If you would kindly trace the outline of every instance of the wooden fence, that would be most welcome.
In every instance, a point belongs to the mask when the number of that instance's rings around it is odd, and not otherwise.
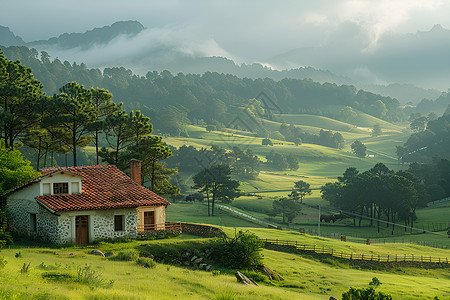
[[[335,251],[337,250],[311,245],[299,244],[298,242],[290,241],[279,240],[261,239],[263,242],[274,245],[286,246],[295,247],[295,249],[303,251],[312,252],[319,254],[325,254],[330,255],[334,257],[353,260],[358,260],[380,262],[410,262],[433,263],[442,263],[449,264],[449,259],[445,258],[411,255],[387,255],[385,256],[381,255],[367,254],[347,253],[340,251]]]

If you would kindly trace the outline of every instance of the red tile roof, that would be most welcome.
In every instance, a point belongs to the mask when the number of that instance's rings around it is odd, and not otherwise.
[[[114,165],[96,165],[94,166],[83,166],[63,168],[50,168],[41,170],[42,175],[32,181],[35,182],[42,178],[54,173],[65,172],[82,177],[82,192],[79,194],[59,194],[39,196],[35,198],[47,207],[56,212],[63,211],[98,210],[120,208],[132,208],[140,206],[166,206],[171,204],[167,200],[161,197],[144,187],[133,182],[130,177],[121,171]]]

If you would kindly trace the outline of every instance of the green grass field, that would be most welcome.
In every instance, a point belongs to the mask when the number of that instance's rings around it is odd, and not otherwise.
[[[265,264],[279,273],[285,280],[275,285],[261,284],[257,287],[250,287],[237,283],[232,270],[221,269],[221,275],[215,276],[210,272],[195,270],[175,265],[157,263],[156,267],[152,269],[143,268],[132,261],[112,261],[101,257],[88,254],[93,248],[75,247],[64,247],[60,248],[23,245],[18,244],[8,249],[1,249],[0,254],[7,262],[0,272],[0,299],[196,299],[327,299],[331,296],[338,298],[350,287],[369,287],[369,283],[373,277],[377,277],[383,284],[377,289],[390,294],[396,299],[431,299],[436,296],[440,299],[446,299],[450,293],[448,269],[420,269],[408,267],[398,267],[394,269],[376,270],[353,268],[346,264],[331,259],[319,260],[310,257],[268,250],[263,250]],[[245,227],[250,231],[262,238],[293,240],[307,244],[315,244],[319,247],[328,247],[347,252],[388,255],[407,253],[440,257],[449,256],[450,251],[412,245],[397,245],[395,249],[390,245],[364,245],[338,241],[290,232],[267,229]],[[136,252],[139,245],[157,243],[161,245],[178,243],[184,238],[175,238],[170,240],[137,241],[113,244],[101,243],[97,249],[107,252],[131,251]],[[67,279],[67,276],[77,277],[77,268],[90,266],[90,270],[104,283],[90,284]],[[66,275],[55,279],[44,279],[42,275],[49,272]],[[234,234],[235,228],[222,227],[227,233]],[[27,272],[20,272],[24,264],[30,266]]]

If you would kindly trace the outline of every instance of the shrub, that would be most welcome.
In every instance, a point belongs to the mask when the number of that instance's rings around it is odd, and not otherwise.
[[[42,278],[44,279],[56,281],[72,281],[74,280],[74,276],[70,275],[72,274],[57,272],[45,272],[43,273],[42,274]]]
[[[28,270],[29,272],[31,261],[29,264],[28,262],[28,266],[25,262],[23,265],[20,271],[22,273],[28,273]]]
[[[377,293],[373,287],[370,287],[366,289],[364,288],[357,288],[351,287],[348,291],[343,293],[342,296],[342,300],[392,300],[392,297],[388,294],[387,294],[380,292]]]
[[[153,259],[146,257],[139,257],[136,261],[137,264],[142,266],[146,268],[154,268],[156,267],[156,263]]]
[[[252,270],[242,270],[241,272],[246,276],[249,278],[250,278],[257,282],[263,282],[268,283],[270,282],[268,276],[260,272]]]
[[[269,139],[267,138],[263,139],[262,140],[262,145],[266,145],[273,146],[273,142]]]
[[[15,253],[15,258],[21,258],[22,256],[21,252],[20,251]]]
[[[218,293],[214,299],[217,300],[232,300],[236,299],[237,293],[235,292],[230,288],[227,288],[221,292],[219,294]]]
[[[7,260],[3,257],[0,256],[0,269],[2,269],[6,266],[7,262]]]
[[[215,276],[219,276],[221,274],[220,270],[214,270],[213,272],[212,270],[212,275]]]
[[[373,277],[371,283],[370,281],[369,285],[375,285],[373,286],[377,287],[382,284],[377,277]]]
[[[109,258],[110,260],[125,261],[132,261],[136,260],[137,256],[138,256],[137,253],[136,253],[132,251],[129,251],[125,252],[119,252],[116,256],[112,256]]]
[[[93,287],[107,287],[112,285],[114,281],[113,280],[107,281],[103,278],[103,274],[100,272],[92,269],[90,265],[84,265],[86,266],[81,266],[77,267],[77,276],[75,280],[77,282],[84,284],[86,284]]]
[[[14,244],[13,243],[13,240],[10,234],[7,232],[0,231],[0,249],[5,246]]]
[[[240,230],[233,238],[225,237],[215,242],[212,247],[212,258],[220,264],[227,267],[242,269],[258,269],[263,263],[263,257],[262,252],[263,242],[259,240],[255,234]]]

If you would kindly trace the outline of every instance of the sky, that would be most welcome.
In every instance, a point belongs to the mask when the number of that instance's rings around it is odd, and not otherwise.
[[[238,62],[261,61],[281,53],[297,48],[322,46],[333,42],[345,28],[346,23],[356,24],[361,30],[359,40],[364,42],[363,50],[369,52],[376,48],[379,40],[387,33],[415,33],[419,31],[429,31],[436,23],[450,30],[450,1],[432,0],[344,0],[340,1],[320,0],[309,1],[225,0],[218,1],[208,0],[167,0],[163,1],[141,0],[120,1],[116,0],[80,0],[76,1],[58,0],[1,0],[0,25],[8,27],[27,42],[40,39],[46,39],[67,32],[84,32],[95,27],[101,27],[123,20],[137,20],[148,28],[149,42],[153,40],[177,43],[187,52],[199,52],[203,55],[213,55],[226,56]]]

